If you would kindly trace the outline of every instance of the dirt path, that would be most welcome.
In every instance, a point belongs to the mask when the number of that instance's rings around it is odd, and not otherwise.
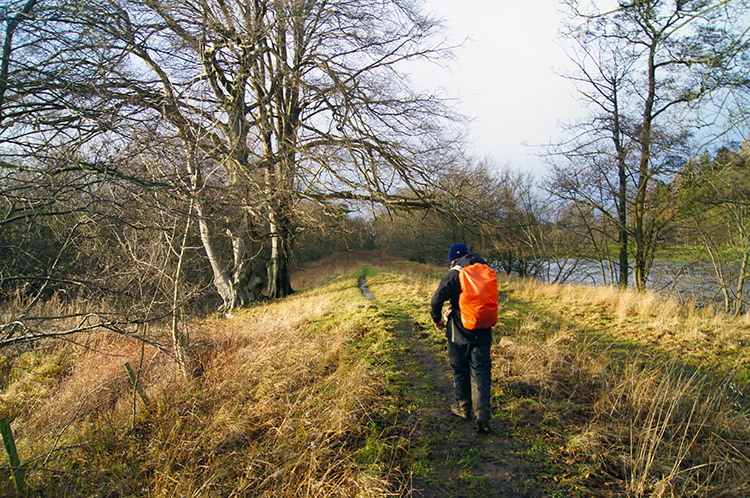
[[[416,425],[410,436],[409,465],[412,475],[409,495],[417,498],[538,497],[544,496],[535,480],[536,470],[532,463],[522,461],[514,452],[514,442],[497,417],[493,417],[492,424],[493,434],[485,435],[475,433],[473,422],[461,419],[450,413],[453,388],[443,333],[425,329],[395,303],[380,300],[376,294],[374,301],[393,325],[392,331],[397,344],[394,361],[399,365],[404,373],[399,389]]]
[[[427,348],[432,336],[423,332],[405,337],[414,355],[414,365],[434,382],[411,386],[414,391],[419,391],[416,398],[433,401],[428,405],[418,409],[418,424],[413,436],[412,447],[426,447],[434,471],[423,477],[416,477],[413,482],[413,496],[426,498],[439,497],[477,497],[481,496],[530,497],[542,496],[535,488],[535,468],[515,457],[513,442],[497,419],[493,419],[493,433],[488,435],[476,434],[473,422],[462,420],[449,412],[453,389],[447,353],[439,357]]]

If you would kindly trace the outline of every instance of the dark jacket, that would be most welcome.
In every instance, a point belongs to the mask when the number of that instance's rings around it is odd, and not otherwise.
[[[492,340],[492,328],[467,330],[461,322],[459,304],[459,296],[461,292],[458,269],[452,268],[442,279],[431,300],[431,317],[436,324],[443,319],[442,314],[443,303],[450,301],[451,313],[446,325],[446,337],[451,341],[458,344],[470,344],[483,345],[490,344]],[[480,256],[474,253],[469,253],[455,260],[454,266],[464,267],[476,263],[486,264],[485,260]]]

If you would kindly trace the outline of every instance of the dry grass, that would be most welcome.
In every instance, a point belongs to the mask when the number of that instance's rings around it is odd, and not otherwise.
[[[709,308],[697,309],[692,306],[685,306],[664,298],[653,292],[638,293],[632,292],[621,292],[612,287],[550,285],[526,279],[515,287],[514,294],[544,301],[543,308],[554,309],[573,323],[587,324],[590,329],[599,329],[613,337],[622,338],[645,345],[649,344],[702,361],[719,359],[726,364],[729,355],[733,366],[746,367],[750,365],[750,357],[745,346],[750,345],[750,319],[747,315],[737,318]]]
[[[615,289],[548,285],[527,281],[516,286],[512,296],[522,301],[517,308],[534,310],[526,314],[507,309],[505,315],[517,324],[497,344],[498,365],[495,376],[513,396],[507,407],[512,413],[540,419],[566,432],[549,444],[564,443],[566,458],[596,475],[596,482],[618,483],[623,495],[637,497],[721,496],[745,497],[750,491],[750,409],[746,400],[749,359],[747,321],[708,311],[694,311],[652,294],[619,293]]]
[[[28,473],[30,488],[47,495],[88,496],[107,492],[119,496],[175,497],[180,496],[384,496],[389,488],[388,469],[379,462],[361,462],[357,455],[368,436],[367,423],[383,385],[365,350],[358,352],[352,343],[371,333],[368,327],[369,304],[360,296],[354,277],[334,278],[341,272],[324,269],[314,280],[328,284],[279,302],[240,311],[231,321],[220,316],[192,325],[191,337],[199,354],[203,375],[196,380],[183,379],[171,358],[135,340],[104,334],[90,337],[88,350],[66,345],[50,345],[11,359],[2,395],[3,410],[12,416],[20,456],[28,467],[54,469],[55,473],[39,470]],[[140,370],[149,404],[136,397],[123,365],[126,361]],[[6,479],[0,491],[12,492]],[[62,364],[57,370],[47,365]]]
[[[321,285],[332,278],[352,271],[364,264],[374,265],[378,266],[399,260],[387,254],[377,251],[359,251],[355,252],[339,253],[324,258],[320,260],[306,263],[292,275],[292,287],[297,290],[310,289]]]
[[[652,319],[669,319],[680,316],[685,310],[676,301],[664,299],[656,293],[651,291],[640,293],[627,291],[623,293],[613,286],[578,286],[554,284],[546,284],[530,279],[524,279],[521,290],[536,296],[555,300],[568,305],[580,305],[600,307],[604,308],[620,320],[625,320],[635,316]]]
[[[285,300],[236,312],[232,320],[217,316],[190,325],[190,336],[202,368],[200,378],[185,380],[169,355],[135,340],[109,334],[86,335],[85,348],[67,343],[49,343],[4,357],[0,401],[1,414],[12,418],[22,462],[35,469],[27,477],[32,490],[48,496],[146,496],[150,497],[255,496],[388,496],[402,492],[391,488],[390,476],[398,470],[386,432],[377,423],[385,377],[377,365],[389,351],[382,314],[356,288],[356,274],[369,271],[362,262],[393,273],[386,278],[371,279],[371,290],[378,296],[398,296],[398,319],[421,323],[427,320],[428,299],[445,269],[391,259],[377,253],[337,255],[300,270],[294,277],[294,287],[303,291]],[[579,476],[569,495],[653,497],[692,496],[741,497],[750,496],[750,419],[747,401],[750,334],[750,317],[733,318],[709,311],[680,307],[653,294],[638,295],[607,288],[555,286],[501,277],[500,290],[509,298],[502,303],[493,363],[494,393],[498,411],[517,423],[524,440],[547,441],[541,450],[560,473],[549,480],[560,484]],[[140,371],[149,405],[136,396],[124,368],[125,361]],[[0,494],[12,494],[8,479],[1,479]],[[150,338],[160,340],[160,332],[151,330]]]
[[[595,405],[596,415],[593,423],[605,427],[616,427],[623,421],[628,421],[628,438],[617,435],[608,437],[609,453],[603,455],[604,460],[618,454],[617,460],[607,462],[611,467],[611,472],[619,472],[628,476],[628,490],[636,496],[682,496],[710,490],[727,492],[738,483],[736,475],[724,482],[715,478],[718,472],[732,467],[731,461],[748,451],[746,444],[740,451],[725,439],[739,437],[746,442],[749,435],[746,414],[737,411],[722,388],[714,390],[708,379],[695,373],[691,375],[674,368],[665,372],[651,368],[638,369],[630,365],[621,378]],[[742,467],[748,470],[747,465],[735,466],[735,471]]]

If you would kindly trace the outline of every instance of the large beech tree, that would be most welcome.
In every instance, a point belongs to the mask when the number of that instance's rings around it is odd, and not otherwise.
[[[266,280],[269,297],[283,297],[291,292],[289,264],[295,232],[295,213],[300,202],[357,202],[402,206],[430,204],[426,194],[450,157],[448,146],[440,139],[441,122],[449,113],[436,97],[411,91],[404,76],[408,62],[442,56],[437,22],[420,14],[415,1],[319,0],[29,0],[11,5],[3,61],[2,107],[4,123],[0,146],[4,168],[23,168],[23,157],[43,158],[52,149],[77,143],[78,158],[70,164],[97,173],[128,175],[128,160],[133,154],[173,164],[173,178],[167,187],[189,196],[202,244],[213,271],[213,279],[226,311],[257,298],[259,280]],[[160,143],[181,148],[166,159]]]

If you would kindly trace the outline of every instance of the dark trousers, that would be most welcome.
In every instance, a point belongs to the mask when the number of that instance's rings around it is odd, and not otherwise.
[[[456,401],[461,408],[472,406],[475,419],[489,420],[491,413],[490,391],[491,375],[491,366],[490,345],[457,344],[448,340],[448,355],[453,374]]]

